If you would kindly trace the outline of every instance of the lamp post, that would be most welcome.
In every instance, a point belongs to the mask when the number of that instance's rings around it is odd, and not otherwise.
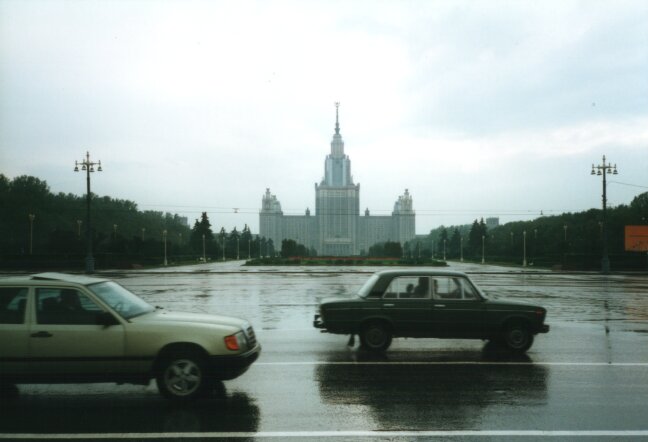
[[[78,239],[82,238],[81,237],[81,230],[82,220],[76,220],[78,228]]]
[[[168,265],[167,258],[167,231],[166,229],[161,233],[163,233],[164,251],[164,266],[166,266]]]
[[[29,214],[28,216],[30,223],[30,237],[29,250],[29,254],[32,255],[33,251],[33,222],[35,218],[35,215],[33,214]]]
[[[87,150],[85,159],[79,161],[75,161],[75,166],[74,171],[78,173],[80,164],[82,166],[81,170],[86,172],[87,193],[86,198],[86,203],[87,207],[86,214],[86,244],[87,248],[86,265],[85,271],[89,274],[94,273],[94,259],[92,253],[92,243],[91,220],[91,186],[90,173],[95,172],[94,165],[98,166],[96,171],[101,172],[102,170],[101,161],[95,162],[91,161],[89,153]]]
[[[225,239],[226,233],[224,227],[222,227],[221,230],[222,246],[222,260],[225,261]]]
[[[241,259],[240,258],[240,239],[237,235],[236,239],[237,241],[237,260]]]
[[[443,244],[443,259],[445,262],[446,258],[446,239],[444,239]]]
[[[143,242],[145,238],[145,234],[146,228],[141,228],[142,239],[142,243]]]
[[[563,226],[564,230],[564,241],[567,242],[567,231],[568,227],[566,224]]]
[[[527,233],[525,229],[523,232],[523,267],[525,267],[527,266],[526,249],[526,237]]]
[[[605,154],[602,158],[602,164],[598,165],[592,165],[591,175],[597,175],[602,176],[602,205],[603,209],[602,230],[602,250],[601,269],[602,273],[609,273],[610,267],[607,245],[606,207],[607,206],[606,187],[607,184],[606,179],[606,175],[609,174],[618,175],[616,164],[614,166],[610,163],[606,163]]]
[[[203,254],[203,262],[206,263],[206,255],[205,238],[205,234],[202,234],[202,238]]]
[[[485,262],[485,235],[482,235],[482,258],[481,263],[484,264]]]
[[[463,236],[460,236],[460,261],[463,262]]]
[[[113,224],[114,238],[115,241],[116,239],[117,229],[118,225],[117,224]]]

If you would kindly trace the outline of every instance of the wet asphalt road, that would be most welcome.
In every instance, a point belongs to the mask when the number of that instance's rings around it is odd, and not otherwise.
[[[319,333],[311,324],[318,300],[331,296],[351,296],[374,269],[340,268],[241,268],[236,262],[153,271],[107,273],[152,304],[175,310],[230,314],[247,318],[254,326],[264,350],[261,357],[242,378],[226,382],[210,398],[185,407],[174,406],[160,397],[154,386],[76,385],[22,385],[18,398],[3,404],[0,410],[0,438],[30,437],[137,439],[157,438],[259,440],[426,440],[440,436],[454,440],[530,440],[548,437],[558,440],[648,439],[648,276],[519,272],[504,268],[457,264],[451,267],[469,272],[476,283],[491,295],[534,301],[547,308],[551,333],[538,336],[527,356],[513,357],[478,341],[461,341],[397,339],[385,355],[377,356],[347,345],[346,337]]]

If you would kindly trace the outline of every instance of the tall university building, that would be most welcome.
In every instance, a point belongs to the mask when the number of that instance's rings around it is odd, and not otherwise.
[[[283,214],[279,200],[267,188],[262,200],[262,207],[260,211],[260,235],[272,240],[278,250],[283,239],[291,239],[309,248],[314,248],[320,256],[345,256],[358,255],[368,250],[374,244],[389,241],[396,241],[402,244],[415,238],[415,214],[411,197],[407,189],[396,201],[391,216],[371,216],[368,209],[360,216],[359,202],[360,184],[353,184],[350,159],[344,152],[344,144],[340,131],[338,113],[339,103],[336,103],[336,116],[335,133],[331,142],[331,153],[326,157],[324,176],[320,184],[315,183],[316,209],[314,217],[307,208],[304,216],[291,216]]]

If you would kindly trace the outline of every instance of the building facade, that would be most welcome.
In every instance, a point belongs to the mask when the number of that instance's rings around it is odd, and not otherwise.
[[[315,185],[316,206],[314,215],[307,209],[304,216],[283,215],[279,200],[267,189],[262,198],[262,207],[260,211],[260,235],[272,240],[276,249],[280,249],[282,240],[291,239],[310,248],[315,249],[320,256],[347,256],[358,255],[366,251],[374,244],[389,241],[396,241],[402,244],[415,238],[415,215],[412,198],[407,189],[404,194],[398,197],[391,216],[371,216],[368,209],[360,217],[360,185],[353,182],[350,159],[344,152],[344,143],[340,134],[338,104],[336,104],[336,116],[335,131],[331,144],[331,150],[325,161],[324,177],[320,183]]]

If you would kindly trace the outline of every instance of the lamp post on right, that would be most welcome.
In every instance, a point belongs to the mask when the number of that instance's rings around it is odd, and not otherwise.
[[[29,250],[29,254],[32,255],[33,251],[33,223],[35,218],[35,214],[29,214],[28,216],[30,223],[30,233]]]
[[[481,264],[485,264],[485,235],[482,235],[482,255]]]
[[[523,267],[525,267],[527,266],[526,247],[526,239],[527,233],[525,229],[523,232]]]
[[[616,164],[613,165],[606,161],[605,154],[602,159],[602,164],[598,165],[592,165],[591,175],[597,175],[602,176],[602,197],[603,217],[601,226],[602,228],[602,252],[601,269],[602,273],[609,273],[610,267],[607,245],[606,207],[607,206],[606,187],[607,184],[606,179],[606,175],[609,174],[618,175]]]

